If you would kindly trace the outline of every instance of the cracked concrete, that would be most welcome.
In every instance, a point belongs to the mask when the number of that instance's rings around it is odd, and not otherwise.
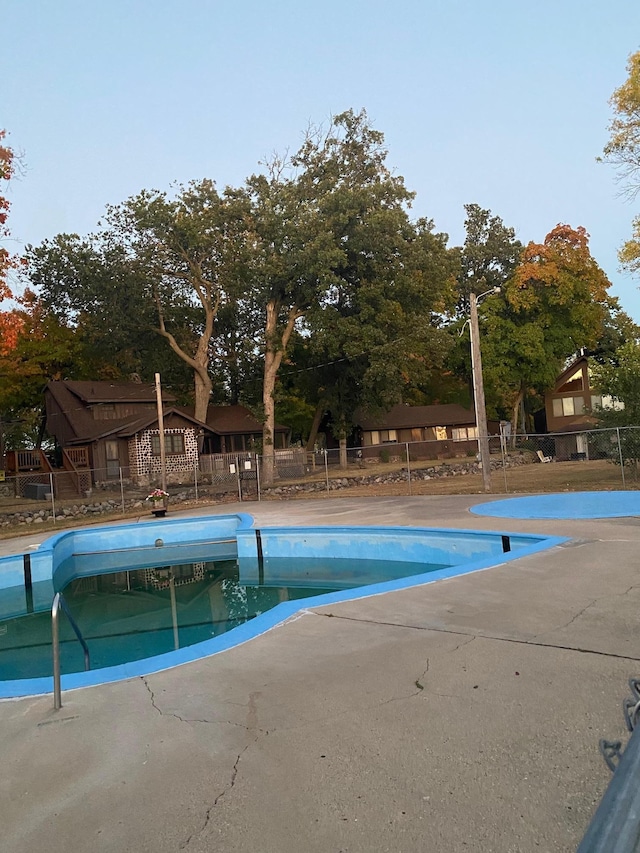
[[[259,524],[296,523],[429,525],[570,535],[578,547],[561,547],[474,574],[352,602],[311,609],[251,642],[213,657],[147,677],[63,694],[63,710],[54,713],[50,696],[0,703],[1,740],[0,815],[3,849],[23,853],[44,849],[53,853],[159,853],[258,850],[262,853],[412,851],[574,851],[610,778],[598,751],[598,739],[627,739],[620,707],[630,676],[639,675],[640,637],[637,631],[640,573],[636,567],[640,526],[632,519],[597,521],[508,521],[469,515],[466,508],[482,499],[417,497],[291,502],[219,508],[254,512]]]

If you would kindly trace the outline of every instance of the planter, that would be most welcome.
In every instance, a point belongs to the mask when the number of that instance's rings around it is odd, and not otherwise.
[[[162,508],[153,509],[151,510],[152,514],[153,515],[158,518],[166,517],[165,516],[167,511],[167,507],[160,507]]]

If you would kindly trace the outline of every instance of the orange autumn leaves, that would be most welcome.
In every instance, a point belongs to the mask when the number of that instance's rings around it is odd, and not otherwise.
[[[10,269],[17,267],[19,262],[9,251],[4,244],[10,234],[7,222],[10,205],[9,201],[0,189],[0,303],[14,298],[8,282],[8,274]],[[19,334],[24,325],[24,312],[14,308],[6,311],[0,311],[0,356],[6,356],[16,347]],[[0,129],[0,188],[5,186],[10,180],[14,172],[14,151],[4,143],[6,136],[6,131]]]

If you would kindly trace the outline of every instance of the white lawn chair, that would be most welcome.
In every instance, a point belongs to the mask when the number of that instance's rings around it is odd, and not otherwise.
[[[541,450],[537,450],[536,452],[540,462],[543,463],[548,463],[553,461],[551,456],[545,456]]]

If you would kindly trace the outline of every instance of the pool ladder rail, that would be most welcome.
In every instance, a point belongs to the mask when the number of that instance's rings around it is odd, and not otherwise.
[[[53,599],[51,611],[52,637],[53,671],[54,693],[54,709],[58,710],[62,707],[61,694],[61,675],[59,633],[59,615],[60,609],[64,612],[74,632],[84,651],[84,671],[90,670],[90,656],[87,644],[83,637],[77,624],[70,611],[62,593],[58,592]]]

